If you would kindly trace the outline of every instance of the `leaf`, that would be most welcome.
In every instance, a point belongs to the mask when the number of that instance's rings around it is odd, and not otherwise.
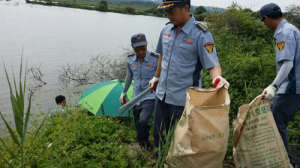
[[[48,148],[44,149],[42,153],[37,157],[36,161],[44,154],[46,150],[52,146],[52,143],[51,143],[46,147]]]
[[[24,142],[24,139],[25,141],[28,126],[30,114],[31,103],[31,99],[32,95],[30,93],[29,102],[26,115],[24,128],[23,133],[22,146]]]
[[[21,130],[23,122],[22,117],[17,107],[18,107],[16,101],[17,103],[17,101],[14,96],[12,92],[12,89],[10,81],[8,75],[6,68],[4,64],[5,63],[3,63],[6,76],[7,80],[10,90],[10,96],[13,110],[16,126],[18,132],[21,137],[22,137],[22,128]],[[16,91],[17,93],[17,90]]]
[[[31,162],[31,168],[38,168],[37,164],[37,160],[35,160]]]
[[[9,168],[13,168],[13,165],[8,162],[2,155],[0,155],[3,160],[9,165]]]
[[[11,96],[11,100],[14,116],[16,128],[21,138],[23,138],[23,133],[22,135],[23,129],[22,129],[23,127],[23,116],[22,116],[20,111],[18,107],[18,103],[13,94],[12,95],[12,91],[10,95]]]
[[[12,151],[8,149],[8,148],[2,139],[0,137],[1,142],[2,142],[6,149],[11,155],[13,158],[19,160],[12,152]]]
[[[21,148],[20,144],[17,137],[9,125],[6,121],[1,112],[0,113],[0,114],[2,118],[6,125],[7,129],[8,129],[11,136],[14,142]]]
[[[24,153],[25,155],[30,147],[31,147],[37,136],[37,135],[42,127],[50,112],[50,110],[45,117],[43,121],[40,125],[34,137],[31,142],[31,144],[29,145]]]

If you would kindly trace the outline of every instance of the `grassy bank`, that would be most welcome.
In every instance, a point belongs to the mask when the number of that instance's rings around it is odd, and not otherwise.
[[[59,114],[52,117],[48,118],[40,132],[36,140],[32,145],[35,148],[30,148],[28,155],[25,155],[24,162],[29,163],[34,158],[52,142],[52,145],[37,162],[38,167],[105,167],[123,167],[150,166],[154,164],[154,160],[150,157],[154,155],[150,152],[142,152],[139,148],[136,142],[134,125],[132,119],[120,119],[116,117],[91,116],[87,115],[87,111],[72,109],[63,114]],[[17,148],[14,144],[9,136],[5,136],[3,140],[8,143],[8,148],[13,151],[17,151]],[[3,146],[1,143],[0,154],[9,160],[11,160],[12,158],[9,152],[5,151]],[[34,128],[31,134],[28,135],[27,143],[34,137]],[[6,164],[0,158],[0,167],[5,167]],[[18,160],[13,160],[12,165],[18,165]],[[25,142],[25,146],[30,145]]]

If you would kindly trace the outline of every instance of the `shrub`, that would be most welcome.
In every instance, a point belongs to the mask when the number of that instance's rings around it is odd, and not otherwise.
[[[136,13],[135,8],[131,7],[125,7],[126,13],[135,15]]]
[[[204,6],[198,6],[195,11],[194,13],[195,15],[199,15],[207,12],[207,11]]]
[[[204,21],[205,17],[206,17],[210,14],[206,13],[201,13],[203,14],[199,14],[194,16],[197,21]]]
[[[102,0],[96,5],[95,9],[96,7],[96,10],[103,11],[105,12],[108,11],[108,2],[106,0]]]
[[[34,143],[36,149],[31,149],[30,152],[39,153],[37,152],[42,151],[45,145],[49,144],[49,142],[53,142],[52,146],[44,154],[43,158],[39,159],[37,165],[39,167],[74,167],[78,168],[83,167],[138,167],[150,167],[154,163],[149,159],[150,153],[141,150],[133,144],[136,144],[135,135],[136,133],[132,118],[128,118],[125,120],[117,117],[95,116],[89,116],[86,110],[76,109],[72,110],[69,110],[65,113],[57,113],[48,119],[37,138],[38,142]],[[8,148],[13,151],[17,146],[9,143]],[[5,156],[9,155],[7,151],[0,150],[0,155]],[[26,155],[24,160],[29,160],[34,156],[30,155]],[[33,138],[33,134],[29,134],[29,139]],[[0,165],[7,165],[4,163],[0,161]],[[5,139],[9,139],[9,137],[5,137]],[[0,145],[1,150],[3,146]]]

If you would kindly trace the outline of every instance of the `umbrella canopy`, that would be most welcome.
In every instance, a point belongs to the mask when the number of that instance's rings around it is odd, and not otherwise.
[[[109,116],[118,115],[118,111],[117,110],[121,105],[119,99],[120,96],[122,92],[124,83],[124,79],[118,79],[114,80],[100,83],[89,88],[84,91],[82,96],[78,99],[77,103],[81,105],[85,108],[91,112],[96,115],[100,115]],[[133,87],[133,81],[127,92],[127,95],[126,100],[128,101],[132,99]],[[122,116],[128,116],[132,117],[132,115],[125,114]]]

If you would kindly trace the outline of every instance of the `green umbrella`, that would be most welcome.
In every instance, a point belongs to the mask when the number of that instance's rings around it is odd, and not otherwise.
[[[122,92],[124,83],[124,79],[118,79],[114,80],[100,83],[89,88],[84,91],[82,96],[78,99],[77,103],[81,105],[88,110],[94,114],[97,115],[111,116],[119,114],[117,110],[121,105],[119,99],[120,96]],[[128,101],[132,99],[133,88],[133,84],[134,82],[133,81],[127,92],[127,95],[126,100]],[[128,115],[128,114],[124,114],[123,116],[128,116]],[[132,117],[132,113],[129,117]]]

